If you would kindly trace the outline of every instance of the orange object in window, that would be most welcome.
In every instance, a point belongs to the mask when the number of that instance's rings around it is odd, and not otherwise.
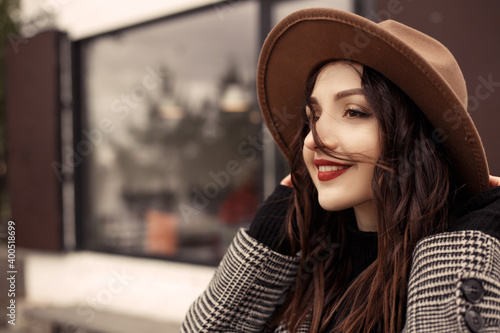
[[[170,256],[175,255],[177,252],[179,244],[178,229],[178,220],[176,215],[155,210],[147,210],[145,216],[147,225],[146,238],[146,249],[148,253],[165,255]]]

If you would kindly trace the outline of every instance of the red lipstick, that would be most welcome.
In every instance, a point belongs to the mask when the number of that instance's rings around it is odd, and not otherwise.
[[[348,170],[352,165],[339,163],[337,162],[321,159],[315,159],[314,162],[315,165],[318,169],[318,179],[321,181],[328,181],[336,178],[340,176]]]

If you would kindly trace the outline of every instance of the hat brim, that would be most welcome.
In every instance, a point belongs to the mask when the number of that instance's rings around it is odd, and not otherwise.
[[[376,23],[354,14],[334,9],[310,8],[293,13],[278,23],[268,36],[261,50],[257,74],[257,90],[259,102],[265,121],[275,141],[285,157],[290,158],[290,145],[299,128],[300,120],[300,109],[303,102],[306,82],[312,70],[321,63],[330,59],[349,59],[373,68],[384,75],[406,93],[421,109],[434,127],[436,136],[435,141],[444,145],[460,182],[464,184],[469,195],[478,193],[488,188],[488,167],[483,146],[477,131],[467,111],[467,92],[462,74],[453,56],[437,41],[411,28],[393,21]],[[411,42],[426,43],[415,50]]]

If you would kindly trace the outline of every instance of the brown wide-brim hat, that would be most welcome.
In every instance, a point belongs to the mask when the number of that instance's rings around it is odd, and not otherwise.
[[[336,59],[353,60],[376,70],[384,75],[406,93],[420,108],[435,128],[435,135],[443,142],[460,184],[465,184],[466,195],[473,195],[488,188],[488,167],[483,145],[474,124],[467,111],[467,92],[464,78],[456,60],[446,47],[434,39],[405,25],[392,20],[376,23],[354,14],[330,8],[309,8],[292,13],[279,22],[272,30],[263,44],[258,65],[257,80],[258,99],[266,123],[275,141],[284,155],[289,159],[291,142],[299,129],[301,108],[304,97],[306,83],[312,70],[325,60]]]

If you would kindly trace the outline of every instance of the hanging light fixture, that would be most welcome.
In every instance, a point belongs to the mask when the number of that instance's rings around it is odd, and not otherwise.
[[[249,107],[249,100],[247,92],[242,86],[241,84],[235,82],[228,85],[223,93],[221,100],[221,107],[223,111],[228,112],[246,112]]]
[[[222,80],[221,88],[222,94],[221,92],[220,106],[222,111],[235,113],[238,112],[245,112],[249,109],[250,101],[247,90],[245,86],[239,76],[236,64],[231,60],[230,66],[225,76]]]

